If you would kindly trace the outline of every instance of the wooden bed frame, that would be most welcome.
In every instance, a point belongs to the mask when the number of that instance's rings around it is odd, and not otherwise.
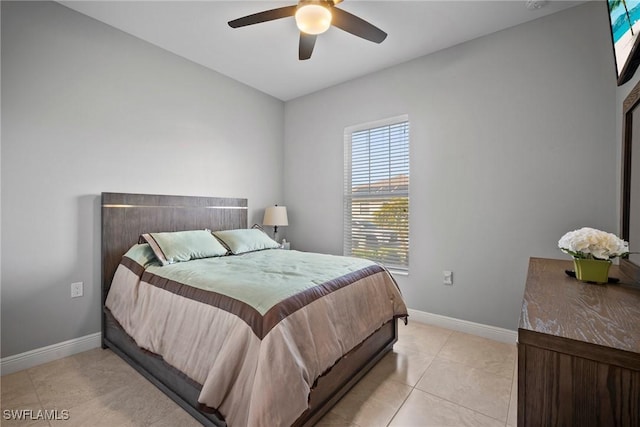
[[[115,271],[124,253],[134,244],[142,233],[204,229],[217,230],[247,228],[247,199],[114,193],[102,193],[102,347],[112,350],[205,426],[226,426],[224,419],[217,413],[201,406],[198,401],[201,386],[176,369],[169,365],[159,356],[138,347],[134,341],[121,327],[104,305]],[[346,355],[314,384],[310,394],[309,407],[293,425],[299,426],[314,424],[389,351],[397,340],[397,320],[391,320],[362,343]]]

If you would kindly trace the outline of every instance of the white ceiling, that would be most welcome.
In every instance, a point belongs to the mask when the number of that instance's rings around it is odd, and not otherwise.
[[[275,1],[59,1],[64,5],[167,50],[285,101],[497,31],[578,5],[585,1],[550,1],[538,9],[527,9],[525,0],[413,1],[380,1],[346,0],[337,6],[370,22],[388,33],[387,39],[380,45],[361,39],[334,27],[319,36],[311,60],[298,61],[298,32],[293,17],[236,29],[231,28],[226,24],[230,20],[265,10],[295,4],[295,0],[287,2]]]

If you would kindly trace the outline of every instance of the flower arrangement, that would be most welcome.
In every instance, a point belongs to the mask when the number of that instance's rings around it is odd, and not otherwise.
[[[587,227],[586,227],[566,233],[559,241],[557,246],[564,252],[570,255],[575,259],[588,259],[609,260],[616,257],[625,255],[629,253],[628,242],[624,241],[613,234]]]

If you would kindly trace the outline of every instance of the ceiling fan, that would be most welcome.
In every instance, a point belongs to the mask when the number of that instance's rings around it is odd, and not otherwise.
[[[379,44],[387,37],[386,33],[368,22],[335,6],[344,0],[299,0],[298,4],[264,11],[236,19],[228,22],[230,27],[237,28],[260,23],[293,16],[300,31],[299,50],[299,60],[305,60],[310,58],[314,48],[317,36],[328,30],[331,25],[362,38]]]

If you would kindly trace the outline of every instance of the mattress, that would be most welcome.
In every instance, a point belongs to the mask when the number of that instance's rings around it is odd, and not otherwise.
[[[291,425],[308,407],[309,392],[318,378],[329,370],[345,354],[354,348],[392,318],[407,317],[407,310],[398,287],[387,270],[371,261],[353,258],[275,249],[229,256],[208,258],[161,266],[155,260],[147,244],[133,246],[123,258],[117,270],[105,305],[139,347],[159,355],[168,363],[202,386],[198,401],[203,405],[217,410],[230,426],[260,426]]]

